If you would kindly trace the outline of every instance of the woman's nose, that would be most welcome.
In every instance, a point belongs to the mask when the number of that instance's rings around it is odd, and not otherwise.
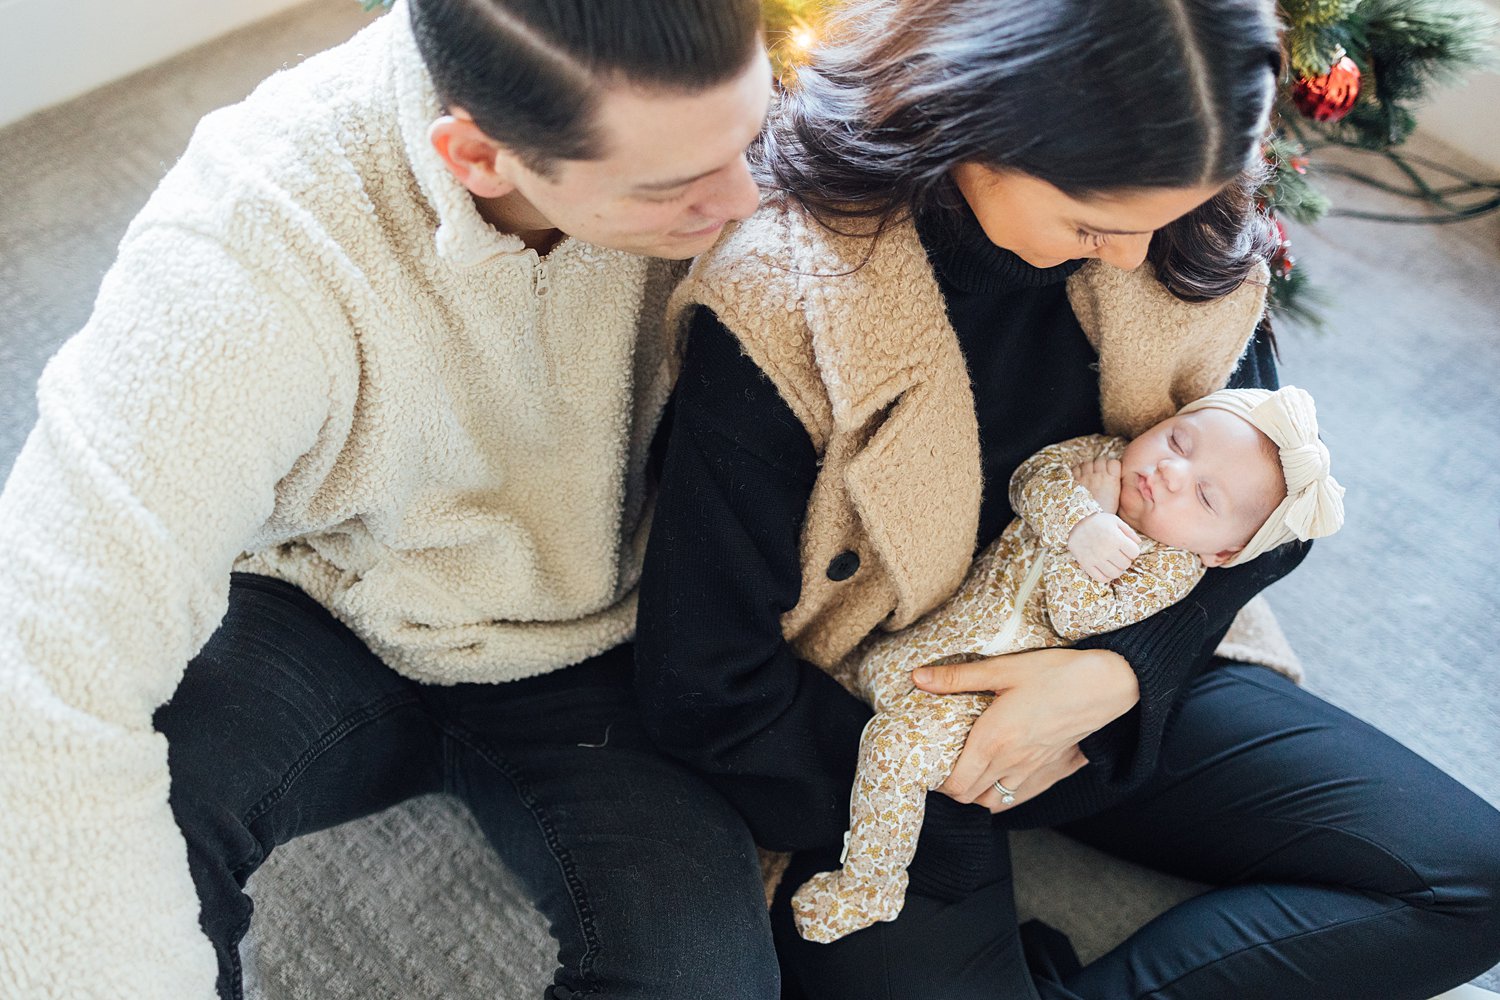
[[[1099,257],[1112,266],[1125,270],[1134,270],[1145,260],[1152,233],[1143,233],[1136,235],[1119,235],[1110,237],[1109,241],[1100,249]]]

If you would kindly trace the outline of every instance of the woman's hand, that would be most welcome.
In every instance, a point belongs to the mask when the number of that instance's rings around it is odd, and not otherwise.
[[[1140,698],[1137,680],[1127,661],[1110,651],[1054,648],[1015,653],[971,662],[921,668],[912,673],[917,687],[932,693],[995,692],[996,700],[976,721],[949,778],[939,789],[961,803],[980,803],[995,813],[1029,800],[1087,763],[1077,743],[1132,708]],[[1004,803],[994,784],[997,780],[1014,793],[1014,802]]]

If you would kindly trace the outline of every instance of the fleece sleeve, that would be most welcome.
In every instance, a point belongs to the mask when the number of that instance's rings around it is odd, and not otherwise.
[[[50,362],[38,387],[39,418],[0,495],[0,922],[0,994],[17,997],[212,998],[216,959],[202,932],[183,839],[169,810],[167,744],[152,728],[152,712],[171,696],[190,660],[225,613],[231,562],[273,510],[275,485],[316,441],[329,409],[330,375],[324,352],[270,279],[250,273],[214,241],[178,229],[150,227],[131,233],[104,281],[90,321]]]

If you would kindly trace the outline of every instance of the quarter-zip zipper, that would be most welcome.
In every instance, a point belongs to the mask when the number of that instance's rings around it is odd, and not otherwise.
[[[533,279],[534,293],[537,298],[546,298],[550,291],[550,270],[548,258],[538,256],[533,269]]]

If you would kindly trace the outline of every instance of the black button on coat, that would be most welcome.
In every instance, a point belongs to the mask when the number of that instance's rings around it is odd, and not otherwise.
[[[851,550],[845,550],[834,557],[829,564],[826,572],[829,579],[835,582],[841,582],[853,576],[860,566],[860,559],[857,553]]]

